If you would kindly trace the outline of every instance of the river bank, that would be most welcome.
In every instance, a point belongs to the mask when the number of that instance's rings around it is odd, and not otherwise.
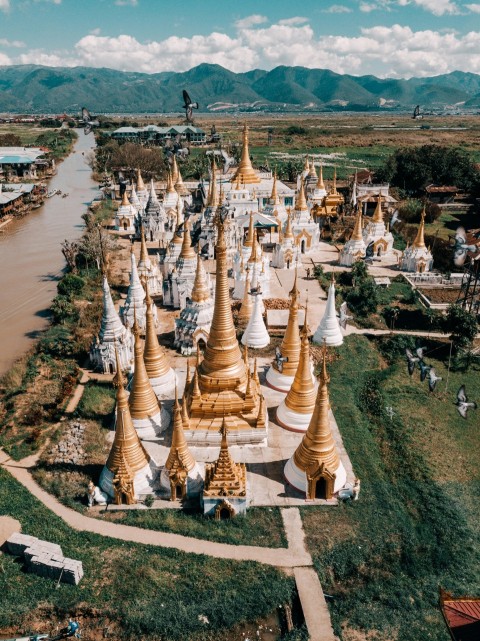
[[[93,134],[86,136],[80,131],[72,151],[59,166],[56,175],[52,177],[49,187],[70,194],[67,198],[49,198],[40,209],[32,211],[28,216],[13,220],[5,227],[0,235],[0,268],[2,275],[2,286],[0,292],[0,376],[6,372],[17,358],[29,349],[41,331],[47,327],[51,302],[56,293],[56,285],[65,265],[60,245],[63,240],[79,238],[83,226],[82,215],[99,190],[92,178],[86,155],[96,146]]]

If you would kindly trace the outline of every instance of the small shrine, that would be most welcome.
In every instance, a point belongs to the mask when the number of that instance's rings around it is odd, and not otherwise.
[[[122,231],[134,234],[136,231],[135,225],[137,213],[136,207],[129,201],[126,190],[125,190],[123,194],[122,200],[115,214],[115,229],[118,231]]]
[[[403,253],[400,264],[400,269],[407,272],[424,273],[431,271],[433,267],[433,257],[430,249],[425,245],[424,234],[425,208],[421,215],[421,219],[415,240],[412,245],[407,247]]]
[[[204,514],[212,516],[217,520],[223,520],[232,518],[237,514],[244,514],[247,509],[247,484],[246,467],[244,463],[235,463],[229,452],[227,440],[227,421],[224,416],[220,430],[221,438],[219,457],[215,463],[206,463],[204,488],[202,500]]]
[[[150,189],[147,202],[143,210],[139,215],[140,227],[140,238],[141,238],[142,231],[141,227],[150,241],[157,241],[163,238],[165,231],[165,224],[167,219],[164,207],[159,201],[155,190],[153,180],[151,180]]]
[[[275,247],[273,253],[272,263],[273,267],[280,269],[291,269],[296,268],[300,260],[300,253],[299,248],[294,236],[292,228],[291,211],[289,210],[287,217],[287,222],[285,230]]]
[[[285,205],[284,199],[281,200],[278,193],[277,184],[277,175],[275,171],[273,178],[272,191],[267,203],[263,209],[264,214],[278,220],[281,225],[287,218],[287,209]]]
[[[141,241],[140,256],[137,268],[140,279],[148,288],[151,295],[156,296],[161,295],[163,290],[162,285],[162,278],[157,261],[152,261],[149,256],[146,244],[145,236],[142,225],[140,235]]]
[[[137,197],[140,202],[142,209],[146,206],[148,199],[149,194],[143,180],[140,169],[137,169],[136,192]]]
[[[270,342],[270,337],[263,319],[262,310],[262,294],[259,287],[256,292],[251,292],[250,295],[254,297],[253,310],[243,335],[241,341],[243,345],[251,348],[258,349],[266,347]]]
[[[203,350],[207,342],[213,315],[214,304],[211,294],[211,286],[203,265],[203,259],[197,254],[197,264],[194,283],[190,298],[188,298],[184,307],[181,311],[179,318],[175,318],[175,339],[174,346],[181,354],[186,356],[196,353],[199,347]]]
[[[346,472],[336,447],[330,426],[330,408],[328,388],[329,377],[326,370],[326,347],[324,347],[322,366],[320,377],[320,382],[314,405],[314,411],[309,422],[307,430],[294,454],[287,462],[284,469],[284,474],[288,483],[304,494],[307,500],[322,499],[331,499],[346,483]]]
[[[295,243],[302,254],[307,253],[319,244],[319,228],[318,224],[314,222],[310,214],[305,195],[304,183],[302,179],[299,189],[292,216],[291,228],[295,238]]]
[[[156,463],[145,450],[134,427],[130,413],[127,395],[124,386],[125,382],[121,370],[121,363],[117,352],[116,359],[116,373],[114,379],[114,385],[117,391],[116,396],[116,419],[114,440],[106,463],[101,474],[99,484],[101,489],[112,498],[115,504],[125,504],[130,505],[136,503],[141,495],[153,494],[157,486],[159,470]]]
[[[93,369],[101,371],[104,373],[114,373],[116,368],[115,345],[117,350],[122,369],[124,371],[131,371],[133,364],[133,346],[134,340],[130,329],[123,325],[115,308],[107,278],[105,274],[103,276],[103,310],[100,328],[99,332],[92,343],[89,356]]]
[[[183,226],[183,239],[180,252],[176,261],[175,267],[164,281],[164,289],[163,304],[178,309],[183,309],[191,295],[195,278],[197,260],[195,251],[191,243],[190,226],[188,219]]]
[[[332,347],[343,345],[343,337],[335,308],[335,281],[332,274],[332,280],[329,288],[326,307],[324,314],[316,331],[313,337],[313,343],[318,344],[326,343],[327,346]]]
[[[366,245],[363,238],[362,219],[362,212],[361,207],[359,207],[355,221],[355,225],[351,237],[345,244],[341,250],[339,256],[339,265],[351,267],[356,261],[364,258],[366,254]]]
[[[170,500],[172,501],[188,499],[193,497],[197,497],[201,494],[203,487],[203,479],[201,471],[188,447],[184,432],[184,427],[182,419],[182,410],[179,403],[177,389],[175,386],[175,402],[173,410],[173,428],[171,444],[167,460],[162,470],[160,477],[160,482],[162,487],[170,491]]]
[[[264,256],[262,249],[258,240],[256,231],[254,225],[254,213],[250,212],[248,232],[242,245],[238,247],[233,259],[234,284],[233,299],[243,299],[245,290],[246,268],[248,266],[250,270],[251,282],[252,287],[260,286],[265,296],[269,295],[270,266],[268,257]]]
[[[373,242],[373,252],[375,256],[380,257],[387,255],[392,251],[394,241],[393,236],[386,225],[383,218],[382,202],[382,197],[379,195],[373,216],[367,223],[363,231],[363,238],[366,246]]]

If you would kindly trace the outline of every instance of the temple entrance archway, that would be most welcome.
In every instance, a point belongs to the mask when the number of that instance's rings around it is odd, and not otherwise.
[[[176,500],[181,500],[183,497],[183,489],[181,485],[177,484],[175,487],[175,496]]]
[[[301,244],[301,253],[304,254],[305,252],[305,241],[306,240],[302,239]]]
[[[327,491],[327,486],[326,481],[324,477],[321,477],[316,481],[315,486],[315,498],[320,499],[326,499],[327,497],[326,493]]]

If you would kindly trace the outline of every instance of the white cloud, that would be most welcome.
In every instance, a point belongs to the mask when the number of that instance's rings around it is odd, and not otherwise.
[[[295,17],[279,20],[278,23],[280,25],[286,25],[288,26],[301,25],[307,22],[308,22],[308,18],[304,17],[297,16]]]
[[[89,32],[90,35],[94,35],[96,36],[100,35],[101,31],[102,30],[98,27],[93,29]]]
[[[344,5],[339,5],[333,4],[335,5],[332,5],[326,9],[322,10],[323,13],[341,14],[342,13],[351,13],[352,9]]]
[[[7,12],[10,8],[10,1],[8,0],[0,0],[0,10]]]
[[[130,6],[134,7],[138,5],[138,0],[115,0],[114,4],[117,6]]]
[[[398,0],[398,4],[401,6],[405,6],[409,4],[413,3],[437,16],[448,14],[457,14],[461,12],[458,5],[450,0]]]
[[[476,3],[474,4],[468,4],[464,5],[468,10],[474,13],[480,13],[480,4]]]
[[[353,37],[330,35],[317,36],[309,24],[275,24],[263,26],[258,21],[249,28],[239,27],[235,36],[214,32],[207,35],[196,35],[190,38],[173,36],[159,41],[140,41],[127,34],[109,37],[93,33],[85,36],[78,41],[73,51],[27,51],[15,57],[11,63],[34,63],[67,66],[81,65],[150,73],[164,71],[185,71],[201,63],[216,63],[236,72],[244,72],[256,68],[271,69],[279,65],[304,66],[310,68],[327,68],[339,73],[360,74],[373,74],[382,77],[402,77],[436,75],[456,70],[480,73],[480,30],[462,34],[449,30],[437,30],[427,29],[415,31],[411,27],[398,24],[363,28]]]
[[[12,60],[5,54],[1,52],[0,53],[0,66],[8,66],[13,64]]]
[[[3,46],[15,48],[22,48],[27,46],[24,42],[17,40],[10,41],[10,40],[4,38],[0,38],[0,46]]]
[[[254,14],[241,19],[240,19],[235,22],[235,26],[239,29],[246,29],[250,28],[255,25],[264,24],[262,23],[268,22],[268,18],[259,14]]]

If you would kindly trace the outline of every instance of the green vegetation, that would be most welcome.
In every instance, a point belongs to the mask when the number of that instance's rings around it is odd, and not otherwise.
[[[115,522],[155,530],[173,532],[187,536],[236,545],[250,545],[270,547],[286,547],[287,543],[283,527],[283,523],[279,508],[250,508],[246,514],[227,521],[216,521],[197,513],[185,513],[172,509],[144,511],[104,512],[104,517]]]
[[[224,561],[200,555],[188,555],[178,551],[135,544],[72,530],[35,499],[4,470],[0,470],[0,514],[12,515],[22,522],[22,531],[61,545],[65,555],[83,561],[85,575],[78,587],[62,584],[55,590],[52,581],[24,573],[20,564],[8,555],[0,555],[0,588],[2,595],[2,607],[0,611],[0,628],[16,631],[40,624],[41,630],[63,622],[70,616],[80,617],[85,637],[108,626],[112,636],[118,639],[130,638],[206,641],[224,638],[222,632],[241,622],[251,621],[271,613],[280,604],[292,601],[293,580],[276,569],[251,562]],[[202,616],[207,617],[209,623],[203,623]]]
[[[105,427],[109,427],[113,417],[113,412],[115,404],[115,391],[111,383],[101,383],[97,381],[88,381],[84,388],[83,394],[77,407],[76,413],[82,418],[92,419],[100,421]]]
[[[480,554],[478,495],[480,484],[478,474],[479,444],[476,416],[464,422],[453,403],[457,389],[464,382],[469,393],[478,396],[478,365],[467,372],[450,373],[446,393],[448,344],[427,342],[426,362],[434,366],[438,375],[443,377],[435,394],[428,393],[427,383],[420,383],[417,370],[411,380],[407,373],[401,342],[414,340],[404,337],[381,340],[382,352],[395,358],[391,364],[386,363],[373,344],[360,335],[346,338],[340,357],[330,368],[331,379],[330,390],[332,407],[355,472],[362,482],[359,501],[340,505],[337,510],[316,511],[306,507],[302,512],[308,542],[325,592],[334,597],[329,603],[336,632],[341,638],[376,638],[409,641],[416,639],[445,640],[446,632],[437,604],[439,584],[457,594],[477,594],[480,590],[479,558]],[[389,406],[395,412],[391,418],[386,410]]]

